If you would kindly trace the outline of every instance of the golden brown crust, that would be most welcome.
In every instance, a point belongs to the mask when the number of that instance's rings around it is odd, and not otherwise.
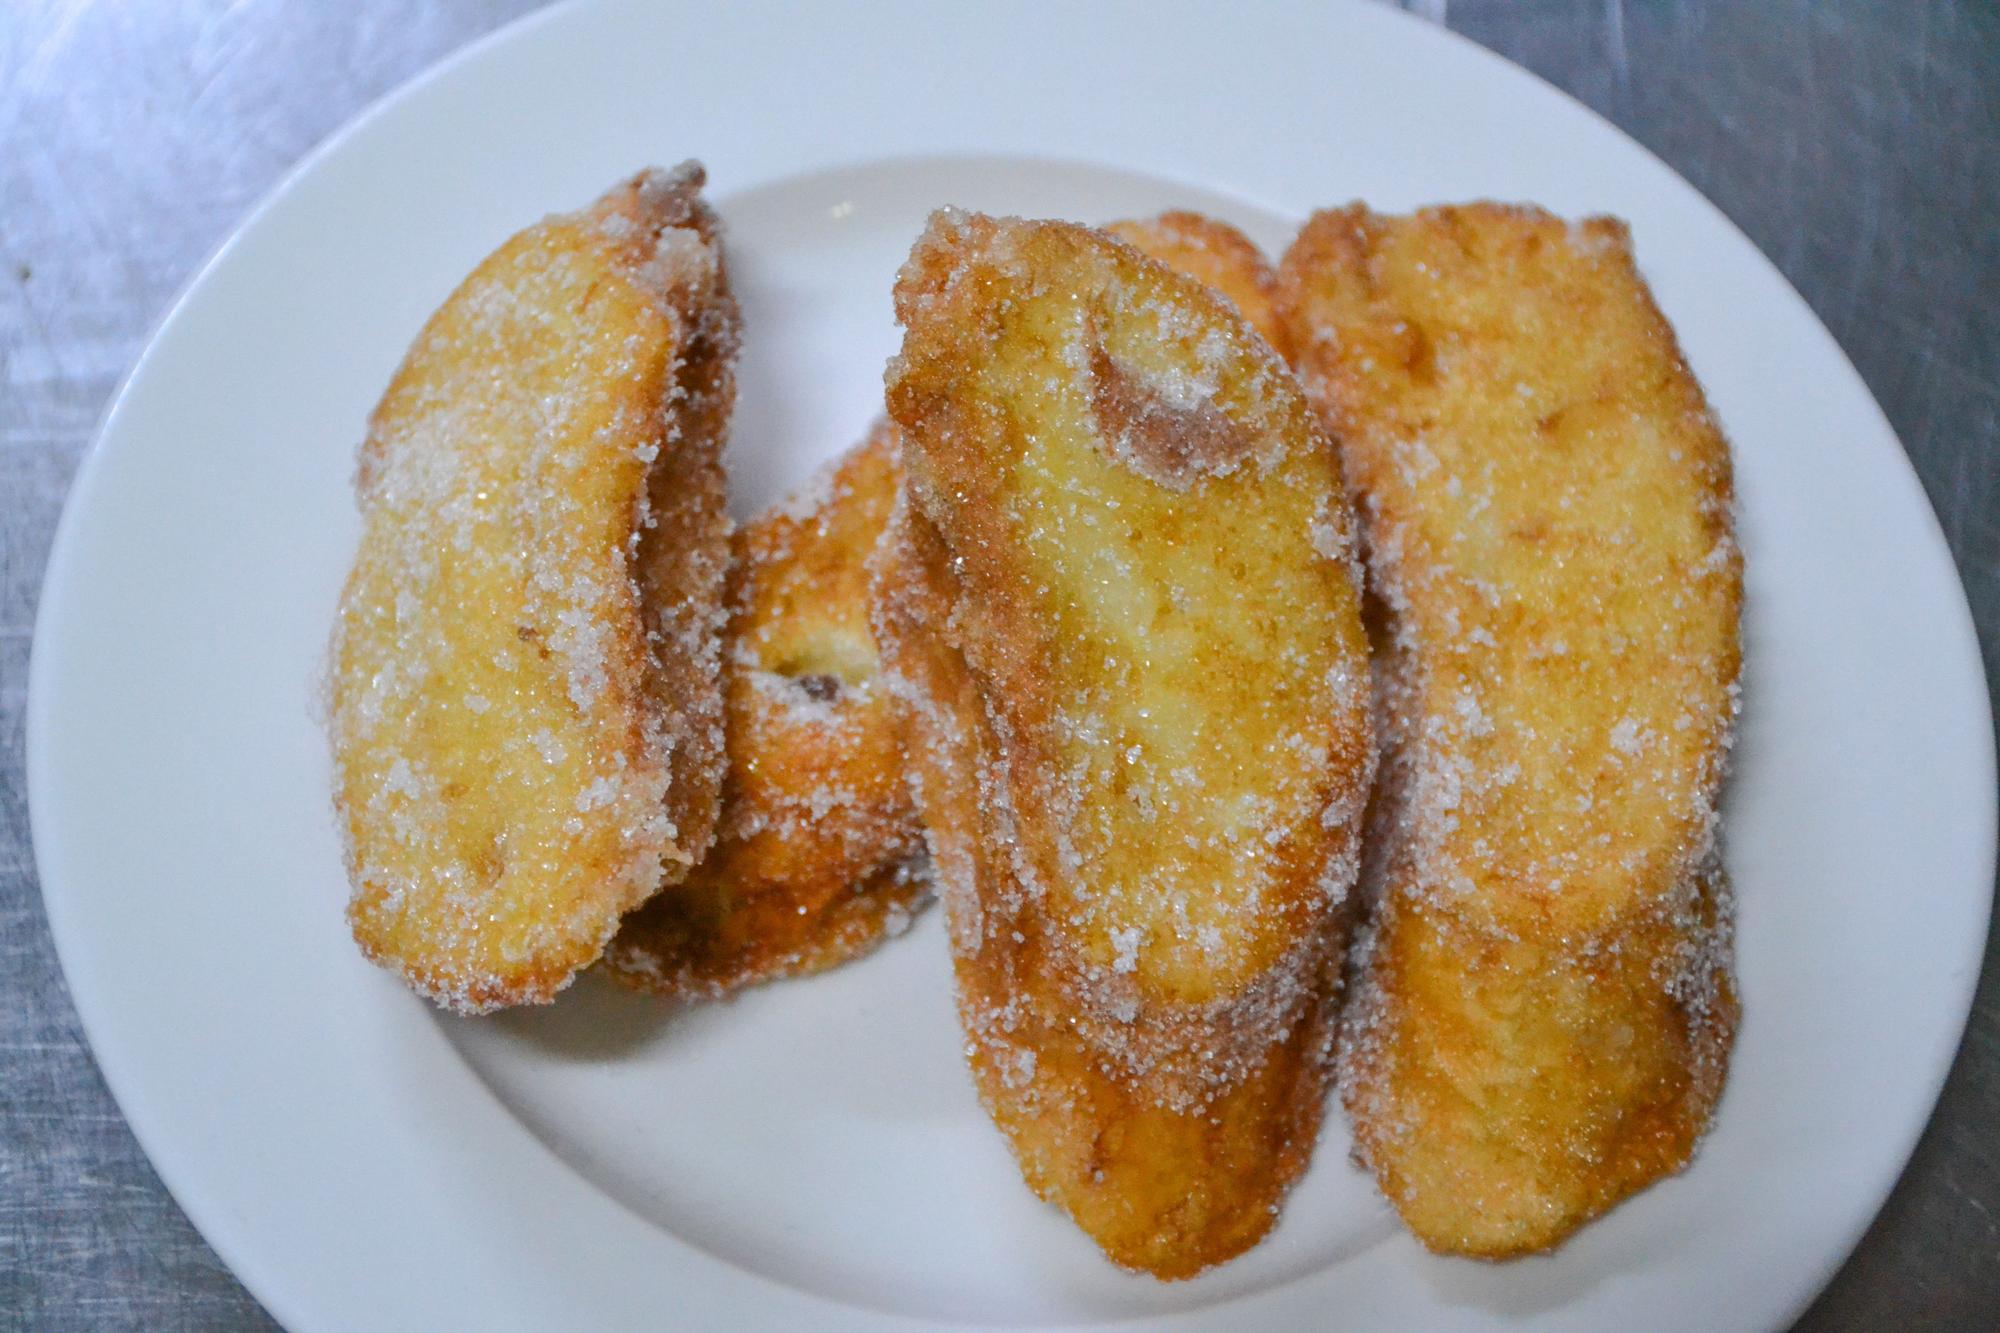
[[[356,474],[364,531],[333,634],[330,715],[339,809],[354,892],[348,916],[361,949],[441,1004],[468,1012],[549,999],[601,951],[619,916],[704,852],[712,835],[720,754],[717,666],[726,535],[719,458],[731,397],[737,318],[697,165],[642,174],[580,213],[550,219],[515,236],[472,274],[425,326],[373,415]],[[647,624],[645,605],[677,608],[663,623]]]
[[[822,970],[860,955],[903,927],[929,896],[920,834],[905,784],[901,740],[877,675],[878,657],[867,619],[867,557],[879,540],[898,486],[892,432],[885,423],[807,494],[772,509],[736,534],[724,681],[729,763],[720,833],[715,848],[682,884],[656,896],[625,920],[604,959],[611,976],[634,988],[680,998],[712,998],[750,984]]]
[[[912,732],[911,764],[952,938],[969,1057],[983,1099],[1036,1191],[1064,1208],[1116,1262],[1167,1277],[1187,1277],[1254,1244],[1311,1151],[1327,1076],[1325,1036],[1342,914],[1371,758],[1365,704],[1366,661],[1338,470],[1290,376],[1229,306],[1198,284],[1083,227],[938,214],[896,288],[906,342],[889,375],[888,406],[905,436],[908,497],[879,558],[875,627]]]
[[[655,219],[672,206],[656,194],[665,187],[658,178],[641,175],[602,204],[630,225],[610,224],[636,251],[628,263],[700,266],[668,251],[694,237],[714,259],[720,300],[691,291],[682,299],[685,346],[678,359],[668,407],[672,423],[648,476],[648,515],[640,526],[635,561],[642,619],[655,650],[650,656],[652,692],[662,705],[667,733],[676,738],[675,777],[668,785],[664,807],[679,835],[662,883],[672,885],[707,854],[718,824],[726,762],[723,694],[715,686],[722,667],[720,629],[732,526],[726,510],[727,484],[721,456],[735,399],[735,359],[741,320],[721,266],[720,222],[704,204],[686,205],[686,228],[668,244],[648,247],[647,236],[660,234]]]
[[[1153,258],[1201,282],[1233,302],[1241,315],[1283,357],[1290,358],[1289,337],[1276,309],[1276,274],[1261,250],[1237,228],[1213,218],[1189,211],[1169,211],[1152,218],[1116,221],[1104,228]]]
[[[1315,216],[1280,265],[1280,297],[1307,390],[1332,427],[1360,511],[1382,627],[1379,684],[1386,752],[1371,822],[1368,883],[1376,917],[1363,932],[1342,1039],[1342,1088],[1361,1155],[1414,1232],[1433,1249],[1495,1258],[1540,1249],[1689,1159],[1720,1089],[1735,1023],[1727,886],[1715,854],[1715,804],[1735,710],[1741,570],[1732,534],[1728,448],[1634,264],[1623,224],[1600,218],[1572,225],[1535,209],[1473,204],[1391,219],[1357,206]]]

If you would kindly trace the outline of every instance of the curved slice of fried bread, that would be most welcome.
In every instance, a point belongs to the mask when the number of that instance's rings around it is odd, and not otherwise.
[[[735,534],[732,563],[731,620],[724,657],[728,774],[716,847],[682,884],[655,896],[625,920],[604,957],[608,973],[632,988],[681,999],[718,998],[748,984],[816,972],[862,955],[905,925],[930,897],[921,833],[904,781],[901,739],[876,682],[878,652],[868,625],[865,562],[881,536],[900,478],[892,427],[885,421],[831,472]],[[1234,228],[1198,214],[1172,213],[1106,228],[1143,251],[1224,293],[1274,346],[1282,335],[1273,300],[1275,275],[1258,249]]]
[[[1740,560],[1732,532],[1729,450],[1633,262],[1625,227],[1605,218],[1571,224],[1535,209],[1477,205],[1385,218],[1358,206],[1315,216],[1281,263],[1281,294],[1306,387],[1328,419],[1359,505],[1386,642],[1381,683],[1387,749],[1365,876],[1377,914],[1357,948],[1357,981],[1343,1025],[1342,1086],[1362,1157],[1414,1232],[1435,1250],[1496,1257],[1549,1248],[1596,1214],[1688,1161],[1722,1084],[1737,1011],[1729,974],[1731,908],[1715,850],[1717,797],[1737,698]]]
[[[600,953],[621,915],[703,855],[713,835],[722,758],[719,646],[727,533],[720,455],[731,403],[738,318],[697,164],[641,173],[582,212],[549,219],[515,236],[476,269],[425,325],[372,417],[356,475],[364,530],[333,633],[329,719],[352,896],[348,918],[361,949],[441,1005],[468,1012],[549,999]]]
[[[1122,220],[1107,225],[1105,229],[1157,260],[1201,282],[1235,303],[1239,313],[1283,357],[1290,357],[1288,336],[1276,308],[1276,274],[1260,249],[1236,227],[1201,214],[1187,211],[1169,211],[1148,219]]]
[[[1066,1210],[1117,1263],[1183,1278],[1241,1252],[1263,1234],[1314,1145],[1327,1077],[1336,957],[1370,767],[1365,647],[1338,465],[1289,373],[1223,299],[1101,233],[1070,225],[939,213],[916,246],[895,291],[906,340],[888,375],[888,405],[906,440],[907,496],[878,555],[875,628],[914,739],[909,761],[946,908],[970,1062],[982,1097],[1034,1189]]]
[[[825,969],[860,955],[905,926],[930,893],[920,831],[906,788],[901,740],[878,676],[878,653],[868,622],[866,560],[881,536],[899,482],[891,429],[885,422],[831,471],[736,533],[724,667],[728,771],[717,846],[683,883],[656,896],[625,920],[604,958],[611,976],[636,989],[681,998],[714,998],[746,985]]]

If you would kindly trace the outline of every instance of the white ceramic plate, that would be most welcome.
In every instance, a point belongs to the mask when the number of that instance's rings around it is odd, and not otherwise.
[[[945,10],[914,4],[573,7],[511,29],[395,96],[302,167],[201,275],[134,372],[77,479],[48,571],[33,662],[28,755],[35,839],[50,921],[100,1066],[164,1180],[218,1251],[277,1317],[298,1329],[694,1326],[838,1327],[893,1319],[1081,1324],[1137,1317],[1221,1326],[1751,1328],[1787,1320],[1845,1256],[1903,1165],[1957,1044],[1984,940],[1994,841],[1988,711],[1969,617],[1936,524],[1889,428],[1837,347],[1768,262],[1685,182],[1570,101],[1470,45],[1381,8],[1310,5],[1234,13],[1142,3],[1058,8],[1007,3]],[[357,527],[346,483],[362,419],[425,313],[498,240],[548,209],[578,205],[637,164],[701,155],[731,232],[750,331],[732,465],[739,510],[764,500],[858,436],[878,404],[892,272],[929,206],[942,203],[1097,220],[1187,205],[1234,219],[1275,250],[1310,208],[1360,197],[1386,208],[1490,195],[1630,218],[1640,258],[1736,445],[1748,566],[1747,704],[1727,829],[1741,907],[1742,1035],[1718,1126],[1695,1166],[1587,1229],[1555,1257],[1491,1267],[1424,1256],[1351,1166],[1338,1113],[1273,1238],[1215,1275],[1172,1287],[1121,1274],[1022,1187],[961,1066],[936,916],[865,964],[679,1017],[586,980],[553,1009],[474,1022],[438,1017],[352,949],[311,684]]]

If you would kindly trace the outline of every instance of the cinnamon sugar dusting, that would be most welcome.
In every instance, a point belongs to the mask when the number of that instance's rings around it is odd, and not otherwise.
[[[907,715],[913,778],[954,950],[961,1021],[979,1090],[1034,1189],[1061,1205],[1120,1264],[1185,1277],[1254,1243],[1310,1154],[1327,1079],[1339,953],[1369,771],[1366,665],[1347,511],[1332,457],[1290,375],[1226,301],[1126,246],[1072,225],[941,213],[914,249],[896,288],[905,341],[888,374],[888,406],[905,435],[908,486],[877,561],[876,618],[887,678]]]
[[[1280,296],[1304,385],[1334,432],[1361,515],[1377,637],[1377,707],[1386,751],[1366,838],[1369,924],[1356,940],[1341,1038],[1341,1088],[1362,1157],[1413,1231],[1431,1248],[1494,1258],[1552,1247],[1593,1216],[1690,1160],[1719,1094],[1736,1021],[1728,884],[1716,855],[1717,805],[1737,713],[1741,561],[1733,538],[1729,450],[1635,266],[1622,225],[1565,223],[1538,209],[1479,204],[1387,218],[1358,205],[1312,218],[1281,264]]]
[[[1089,350],[1089,394],[1097,428],[1112,454],[1148,478],[1175,491],[1186,491],[1199,476],[1225,474],[1235,469],[1257,447],[1255,437],[1226,414],[1196,380],[1155,374],[1120,361],[1094,341]]]
[[[580,213],[549,219],[515,236],[467,279],[423,329],[370,420],[355,474],[364,532],[333,631],[329,724],[352,895],[348,918],[361,949],[444,1006],[468,1012],[549,999],[600,952],[618,917],[704,848],[713,828],[720,755],[719,635],[726,521],[719,459],[731,405],[737,328],[714,216],[700,200],[701,168],[689,163],[671,173],[644,172]]]

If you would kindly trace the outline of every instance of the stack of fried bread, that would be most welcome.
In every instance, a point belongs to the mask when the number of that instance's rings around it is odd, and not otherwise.
[[[918,238],[892,292],[905,340],[886,371],[885,420],[800,492],[732,533],[722,469],[740,324],[700,167],[642,173],[585,210],[530,227],[479,266],[422,331],[371,420],[356,478],[364,531],[334,629],[329,713],[356,942],[420,992],[461,1013],[547,1001],[591,964],[631,988],[690,1003],[860,958],[940,897],[972,1080],[1028,1183],[1125,1268],[1187,1278],[1256,1244],[1310,1161],[1333,1086],[1353,1120],[1356,1155],[1418,1238],[1437,1251],[1498,1258],[1552,1247],[1589,1219],[1689,1161],[1720,1094],[1735,1026],[1729,902],[1715,809],[1735,716],[1740,585],[1727,447],[1635,265],[1623,225],[1485,204],[1387,218],[1356,206],[1313,217],[1276,269],[1233,227],[1188,212],[1093,227],[940,210]]]

